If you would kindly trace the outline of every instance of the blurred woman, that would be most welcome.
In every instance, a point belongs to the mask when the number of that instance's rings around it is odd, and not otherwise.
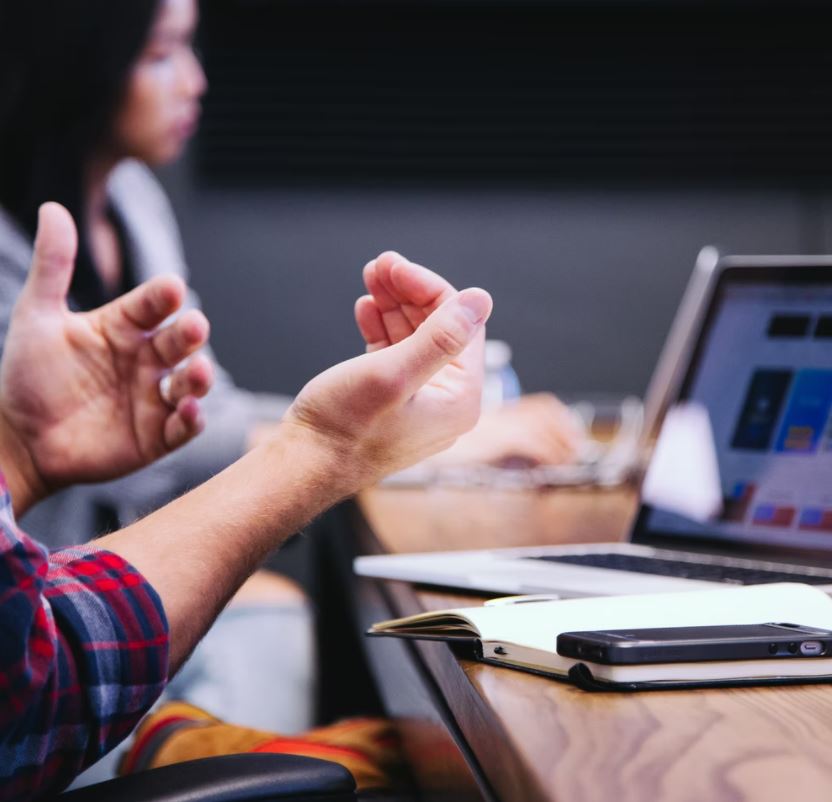
[[[0,346],[8,326],[8,313],[24,277],[39,205],[46,200],[58,200],[70,210],[79,228],[79,253],[70,297],[80,309],[96,307],[156,273],[188,274],[175,221],[164,193],[146,165],[162,165],[177,157],[197,128],[206,80],[191,45],[198,15],[194,0],[133,0],[126,4],[105,0],[31,0],[25,3],[2,0],[0,60],[0,204],[5,212],[0,218]],[[105,520],[113,511],[128,519],[226,466],[244,451],[249,435],[262,421],[278,421],[290,398],[258,395],[237,389],[227,374],[219,370],[217,388],[206,408],[208,431],[194,447],[159,466],[120,483],[60,500],[62,529],[67,530],[67,514],[78,520],[78,533],[95,530],[94,514]],[[39,514],[37,530],[48,543],[56,508]]]
[[[11,310],[25,279],[31,255],[38,206],[49,199],[68,207],[79,229],[79,251],[71,291],[71,303],[80,310],[96,307],[158,273],[188,275],[176,223],[164,193],[148,168],[175,160],[197,128],[206,80],[192,45],[197,19],[196,0],[25,0],[0,0],[0,347],[6,338]],[[183,697],[229,719],[254,726],[293,732],[310,726],[314,667],[311,616],[304,596],[294,584],[274,574],[260,572],[245,588],[171,686],[171,695]],[[225,371],[216,368],[215,389],[205,401],[206,432],[188,448],[143,471],[117,482],[67,491],[35,509],[25,525],[51,547],[70,545],[63,538],[71,531],[77,543],[126,523],[224,468],[244,451],[250,437],[265,422],[277,422],[291,399],[239,390]]]

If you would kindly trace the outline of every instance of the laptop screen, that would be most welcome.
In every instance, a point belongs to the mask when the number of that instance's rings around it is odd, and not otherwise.
[[[645,484],[652,488],[637,525],[636,540],[697,540],[749,546],[832,552],[832,267],[727,267],[720,277],[680,394],[680,409],[666,417]],[[707,512],[691,513],[684,500],[702,493],[710,483],[713,493],[703,496]]]

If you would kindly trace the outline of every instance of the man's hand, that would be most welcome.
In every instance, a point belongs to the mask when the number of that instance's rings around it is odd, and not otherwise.
[[[66,302],[77,246],[77,235],[69,213],[55,203],[42,206],[33,261],[27,281],[14,310],[0,368],[0,455],[18,513],[49,492],[71,482],[97,481],[120,476],[147,464],[186,443],[204,427],[197,398],[204,396],[212,382],[212,364],[200,354],[183,365],[179,364],[207,342],[208,322],[200,312],[191,310],[163,329],[159,326],[182,305],[186,289],[176,277],[158,277],[97,310],[86,313],[70,313]],[[159,382],[168,375],[166,393],[162,399]]]
[[[484,324],[491,312],[491,297],[483,290],[475,288],[457,292],[442,278],[396,254],[384,254],[365,268],[365,282],[374,295],[357,301],[356,316],[370,353],[331,368],[305,385],[284,419],[285,425],[299,427],[335,455],[342,492],[348,493],[443,449],[475,424],[479,415],[483,373]]]
[[[512,403],[484,412],[477,425],[450,448],[438,453],[429,463],[434,466],[470,464],[514,464],[525,465],[558,464],[571,461],[577,454],[582,437],[568,409],[553,394],[541,393],[523,397]],[[360,298],[356,305],[356,320],[370,352],[408,337],[426,317],[455,292],[445,279],[426,269],[416,267],[394,252],[387,252],[366,265],[364,272],[364,281],[369,294]]]

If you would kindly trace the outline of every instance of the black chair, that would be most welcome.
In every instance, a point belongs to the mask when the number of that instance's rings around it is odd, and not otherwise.
[[[276,754],[240,754],[190,761],[146,771],[96,784],[62,794],[53,802],[273,802],[356,802],[354,778],[346,769],[332,762],[300,756]]]

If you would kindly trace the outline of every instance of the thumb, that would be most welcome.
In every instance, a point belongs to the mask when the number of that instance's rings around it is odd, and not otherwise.
[[[77,233],[72,217],[62,205],[50,202],[42,205],[39,210],[37,231],[31,268],[22,294],[32,303],[40,306],[61,307],[65,304],[71,281],[77,250]]]
[[[493,303],[490,295],[484,289],[470,288],[453,295],[429,316],[414,333],[397,344],[376,352],[377,359],[389,361],[389,375],[404,375],[403,380],[405,395],[412,395],[446,365],[454,361],[465,363],[464,351],[477,337],[491,313]],[[481,369],[482,365],[471,364],[471,368]]]

